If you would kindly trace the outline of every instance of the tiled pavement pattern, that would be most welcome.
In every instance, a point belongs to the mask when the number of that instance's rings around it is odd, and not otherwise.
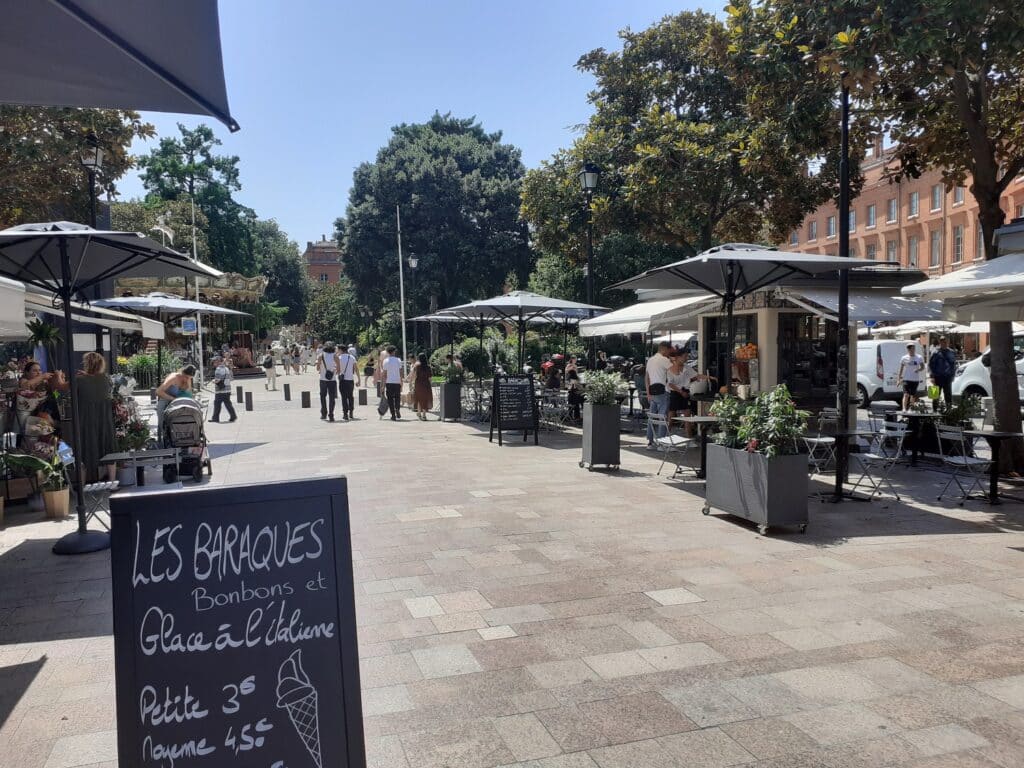
[[[255,385],[256,413],[241,413],[238,424],[208,427],[217,445],[214,482],[246,482],[342,472],[350,476],[365,721],[370,765],[379,768],[711,768],[746,765],[762,768],[1015,767],[1024,765],[1024,508],[922,503],[821,505],[814,501],[808,533],[764,536],[733,519],[700,515],[699,485],[656,478],[654,458],[632,445],[616,475],[578,469],[578,437],[542,435],[539,448],[513,439],[500,449],[472,425],[378,421],[371,408],[358,409],[365,421],[329,424]],[[0,537],[0,767],[114,766],[113,667],[107,555],[60,559],[49,554],[50,542],[71,524],[26,523],[34,516],[14,511]],[[939,475],[920,471],[901,475],[904,493],[915,500],[931,499]]]

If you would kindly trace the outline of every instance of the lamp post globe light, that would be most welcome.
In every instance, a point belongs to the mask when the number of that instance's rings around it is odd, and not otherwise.
[[[90,215],[89,225],[96,229],[96,191],[95,187],[96,175],[102,167],[104,153],[98,142],[97,137],[91,133],[86,140],[86,144],[80,152],[80,162],[87,172],[89,185]]]
[[[593,233],[593,220],[591,206],[593,195],[597,188],[599,181],[600,171],[598,167],[592,163],[586,161],[578,175],[582,191],[586,198],[587,227],[586,280],[586,304],[594,304]],[[588,368],[593,368],[595,347],[592,342],[590,346]]]
[[[419,259],[411,251],[407,260],[410,271],[410,276],[413,292],[415,289],[415,272],[417,268]],[[418,350],[418,323],[414,323],[413,327],[414,339],[414,350]]]

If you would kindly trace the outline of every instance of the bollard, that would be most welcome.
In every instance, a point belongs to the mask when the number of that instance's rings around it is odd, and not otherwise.
[[[284,383],[283,387],[284,401],[291,401],[290,385],[289,383]]]
[[[244,401],[243,386],[236,386],[236,402],[240,404]]]
[[[253,411],[253,398],[251,392],[245,392],[244,401],[245,399],[245,411]]]
[[[309,391],[302,391],[301,394],[301,408],[311,408],[311,396]]]
[[[360,388],[358,395],[358,404],[361,406],[366,406],[368,403],[368,396],[366,388]]]

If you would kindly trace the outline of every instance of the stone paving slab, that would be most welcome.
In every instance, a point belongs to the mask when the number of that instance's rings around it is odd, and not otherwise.
[[[808,533],[778,531],[765,538],[747,524],[720,514],[701,515],[700,484],[655,475],[659,460],[626,434],[620,473],[580,470],[578,433],[541,434],[541,444],[491,444],[480,425],[379,421],[371,408],[358,409],[356,422],[330,424],[256,383],[242,384],[254,392],[255,410],[232,424],[211,424],[215,485],[343,474],[349,479],[368,766],[383,768],[637,768],[708,766],[875,768],[879,766],[1020,768],[1024,759],[1024,507],[934,504],[940,472],[900,469],[894,479],[905,501],[834,505],[812,501]],[[0,765],[47,768],[116,766],[109,560],[107,553],[63,559],[50,554],[51,542],[73,527],[12,506],[0,547]],[[290,379],[294,389],[316,391],[313,375]]]

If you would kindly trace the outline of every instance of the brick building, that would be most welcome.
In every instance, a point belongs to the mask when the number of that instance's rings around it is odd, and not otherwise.
[[[321,241],[308,241],[306,249],[302,257],[305,264],[309,278],[316,284],[335,283],[339,282],[343,269],[342,253],[336,241],[327,239],[323,235]]]
[[[976,204],[967,187],[959,187],[946,191],[939,171],[933,171],[900,183],[890,183],[882,177],[888,153],[878,141],[861,167],[866,180],[860,196],[851,201],[850,222],[850,252],[852,257],[899,262],[902,266],[916,267],[931,276],[952,271],[984,257]],[[805,253],[838,255],[838,225],[836,204],[828,203],[807,216],[799,229],[790,234],[789,242],[783,246],[786,250]],[[1024,216],[1024,175],[1013,181],[1003,195],[1003,209],[1007,215],[1006,220]]]

